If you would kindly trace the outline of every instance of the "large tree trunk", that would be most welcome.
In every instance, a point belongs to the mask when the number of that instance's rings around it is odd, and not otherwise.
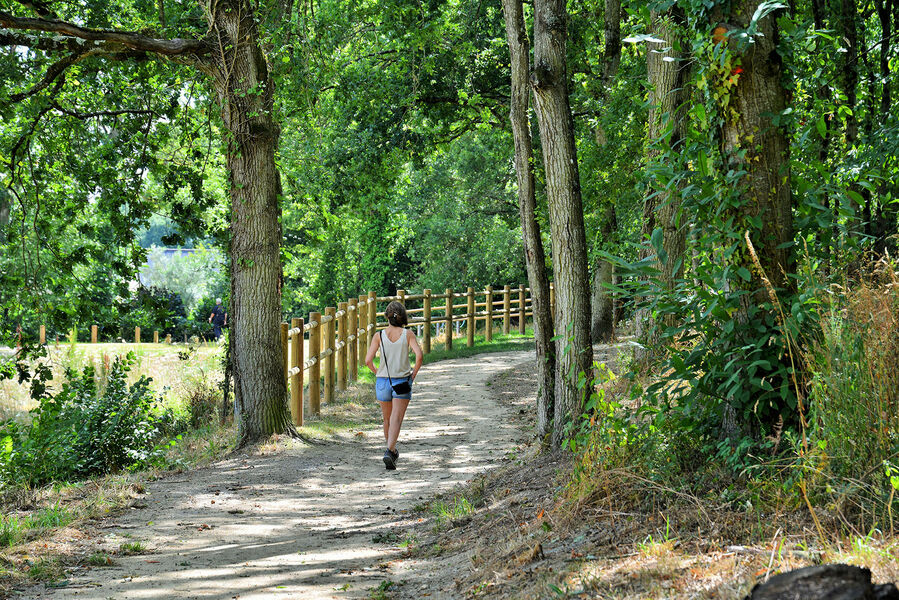
[[[779,289],[790,288],[788,275],[793,272],[789,243],[793,239],[791,202],[789,142],[784,132],[772,122],[771,117],[782,113],[786,107],[786,92],[783,86],[781,57],[777,54],[778,32],[775,13],[758,20],[758,32],[751,45],[731,38],[727,41],[738,58],[742,69],[732,93],[727,118],[721,128],[721,151],[729,169],[746,172],[742,182],[738,223],[747,223],[750,218],[761,223],[761,228],[751,227],[749,233],[759,264],[770,284]],[[745,344],[755,342],[759,335],[753,326],[764,318],[758,313],[750,323],[750,308],[770,302],[769,284],[763,280],[748,250],[736,253],[734,268],[744,267],[753,275],[748,283],[732,282],[751,293],[740,296],[741,307],[733,316],[740,331],[746,332]],[[728,398],[723,415],[720,434],[722,438],[734,439],[747,432],[742,417]],[[729,19],[737,28],[746,28],[762,0],[743,0],[735,5]],[[744,345],[737,340],[737,347]]]
[[[521,0],[502,0],[511,60],[511,83],[510,118],[515,146],[515,166],[517,175],[519,208],[529,283],[532,291],[538,378],[537,419],[537,433],[542,439],[551,431],[554,399],[555,350],[553,340],[553,323],[549,300],[549,286],[545,268],[545,257],[539,225],[536,219],[536,207],[533,165],[533,154],[528,115],[529,97],[529,43],[525,26]]]
[[[224,125],[231,200],[231,247],[232,293],[230,313],[234,340],[232,359],[236,403],[241,445],[262,440],[275,433],[293,432],[287,404],[280,345],[280,253],[279,198],[281,191],[280,177],[275,161],[280,129],[273,116],[274,87],[266,59],[259,45],[259,37],[251,6],[244,0],[224,0],[210,5],[210,26],[218,44],[213,82],[221,107]]]
[[[741,48],[734,40],[729,41],[740,57],[742,69],[731,100],[732,115],[737,117],[725,120],[721,133],[722,152],[732,168],[745,170],[742,209],[744,217],[760,217],[762,227],[751,236],[764,272],[776,288],[789,287],[787,275],[792,272],[789,244],[793,237],[791,207],[789,144],[785,133],[771,121],[771,116],[780,114],[786,107],[786,94],[782,80],[782,61],[777,53],[778,33],[775,12],[760,20],[754,42]],[[730,20],[740,27],[747,27],[761,0],[744,0],[736,5]],[[762,281],[754,274],[751,286],[756,292],[756,302],[767,302],[768,296]]]
[[[556,294],[556,321],[560,333],[556,348],[557,359],[553,439],[553,447],[560,447],[566,423],[580,416],[586,394],[590,392],[590,385],[578,385],[579,376],[584,375],[592,382],[592,349],[590,337],[590,300],[585,229],[572,115],[570,110],[566,59],[567,15],[564,0],[535,0],[534,70],[532,81],[543,152],[552,242],[552,256]]]
[[[666,145],[675,151],[682,142],[683,133],[686,70],[683,53],[675,49],[684,46],[677,43],[677,27],[682,15],[673,10],[666,14],[652,13],[651,18],[653,35],[664,42],[650,42],[647,58],[647,73],[651,88],[648,126],[647,167],[659,158],[663,133],[670,129],[670,136]],[[653,192],[644,199],[642,238],[647,241],[658,227],[662,232],[662,254],[651,246],[646,246],[644,257],[655,255],[659,272],[658,287],[671,291],[683,272],[683,261],[686,244],[686,227],[678,221],[681,200],[676,193],[663,186],[651,186]],[[637,311],[636,320],[637,336],[643,345],[639,358],[647,363],[659,356],[662,327],[674,325],[674,316],[666,315],[658,323],[652,316],[650,310],[644,307]]]

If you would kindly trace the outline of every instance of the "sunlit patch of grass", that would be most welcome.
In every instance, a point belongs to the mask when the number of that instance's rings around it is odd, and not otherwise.
[[[874,581],[899,581],[899,539],[889,536],[883,536],[878,532],[872,532],[864,536],[854,536],[844,543],[832,543],[827,546],[821,558],[822,562],[830,562],[850,564],[869,568],[872,572]]]
[[[112,566],[115,563],[107,553],[100,551],[96,551],[87,557],[86,562],[88,565],[100,567]]]
[[[199,429],[189,429],[178,437],[175,443],[168,449],[164,463],[165,467],[171,470],[182,470],[206,465],[225,456],[236,447],[238,436],[237,428],[230,422],[221,424],[215,416],[210,424]]]
[[[132,555],[145,554],[149,552],[148,548],[140,541],[125,542],[119,546],[118,553],[124,555]]]
[[[678,545],[676,540],[656,540],[650,535],[642,542],[637,545],[638,551],[645,556],[657,558],[664,557],[670,555],[676,546]]]
[[[533,331],[529,328],[524,336],[517,333],[505,334],[494,332],[491,342],[487,343],[485,335],[481,333],[475,335],[474,344],[471,348],[466,345],[467,341],[466,336],[454,337],[452,350],[447,350],[442,342],[432,344],[432,352],[424,356],[424,363],[427,364],[443,360],[468,357],[489,352],[502,352],[518,350],[527,350],[532,348],[533,338]]]
[[[333,401],[329,403],[322,402],[320,415],[312,415],[308,402],[308,394],[305,409],[304,427],[297,428],[300,434],[314,439],[325,439],[340,434],[356,430],[365,430],[381,423],[381,414],[374,397],[372,387],[362,382],[350,383],[346,391],[336,393]]]
[[[65,574],[64,568],[62,562],[56,557],[40,558],[31,566],[27,573],[29,578],[36,581],[53,582],[64,578]]]
[[[41,509],[31,514],[23,516],[9,515],[0,517],[0,546],[11,547],[38,536],[46,530],[67,525],[75,519],[73,513],[66,507],[57,503]]]

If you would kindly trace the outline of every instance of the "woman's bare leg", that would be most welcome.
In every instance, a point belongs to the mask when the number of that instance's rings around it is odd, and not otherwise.
[[[406,410],[410,401],[409,399],[394,398],[392,410],[389,416],[389,427],[387,439],[387,448],[393,452],[396,448],[396,444]]]
[[[391,417],[393,401],[388,402],[378,402],[381,406],[382,411],[383,423],[383,429],[385,441],[389,441],[389,429]]]

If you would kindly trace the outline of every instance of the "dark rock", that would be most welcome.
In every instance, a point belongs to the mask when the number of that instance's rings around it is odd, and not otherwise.
[[[744,600],[899,600],[899,590],[892,584],[872,585],[870,569],[842,564],[830,564],[803,568],[772,577],[769,581],[755,586],[750,595]]]

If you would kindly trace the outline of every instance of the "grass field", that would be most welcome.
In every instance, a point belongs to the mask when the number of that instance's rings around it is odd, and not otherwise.
[[[199,380],[219,381],[221,377],[220,361],[224,348],[210,343],[190,345],[111,343],[85,344],[51,344],[47,346],[49,356],[45,359],[50,365],[53,373],[52,390],[58,390],[62,383],[66,369],[79,370],[92,363],[99,369],[103,364],[111,364],[115,357],[133,352],[137,360],[129,376],[129,381],[133,381],[144,375],[153,379],[152,387],[169,403],[180,400],[187,388],[196,385]],[[14,379],[0,381],[0,420],[9,418],[26,419],[28,412],[35,404],[29,395],[29,388]]]

